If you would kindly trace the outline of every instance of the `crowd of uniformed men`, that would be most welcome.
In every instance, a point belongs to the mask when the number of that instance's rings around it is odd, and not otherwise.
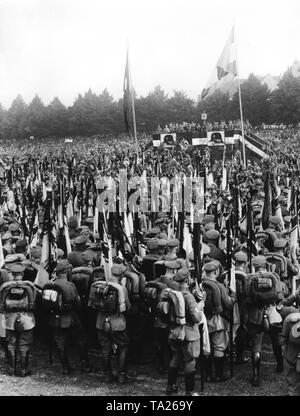
[[[45,273],[41,263],[43,255],[43,215],[39,220],[39,230],[34,242],[25,232],[23,217],[16,214],[16,205],[9,205],[9,191],[14,190],[14,181],[20,180],[16,166],[13,180],[10,173],[1,181],[2,205],[0,223],[3,257],[0,273],[0,335],[8,373],[25,377],[31,373],[30,364],[33,339],[47,340],[50,350],[50,361],[54,353],[58,354],[64,376],[70,374],[69,340],[78,344],[81,371],[92,371],[89,359],[89,348],[100,348],[100,365],[105,382],[126,383],[135,380],[128,376],[128,363],[140,364],[148,359],[158,372],[167,374],[167,395],[179,393],[177,379],[180,366],[184,364],[185,394],[196,395],[195,374],[200,368],[207,382],[225,382],[224,363],[228,360],[233,340],[235,365],[242,365],[252,359],[252,386],[259,387],[263,336],[267,332],[270,336],[278,374],[284,370],[290,395],[300,395],[300,345],[297,331],[300,319],[297,279],[299,273],[298,252],[293,236],[293,224],[289,178],[294,180],[294,190],[298,183],[298,172],[295,166],[282,163],[277,173],[279,210],[273,216],[271,206],[267,225],[262,226],[266,173],[271,164],[249,162],[245,170],[238,161],[227,164],[227,169],[237,172],[241,191],[247,196],[253,213],[253,242],[256,250],[251,250],[248,237],[240,230],[235,235],[232,256],[235,261],[234,269],[228,264],[228,251],[225,247],[226,229],[220,225],[220,219],[212,207],[220,203],[221,215],[231,193],[222,191],[218,164],[212,167],[214,182],[208,185],[206,191],[207,212],[201,219],[201,235],[200,254],[193,249],[189,252],[184,250],[176,229],[170,229],[172,222],[171,214],[159,212],[151,215],[148,228],[141,228],[139,241],[146,246],[146,255],[126,258],[125,252],[114,250],[108,273],[103,260],[105,248],[100,236],[95,232],[93,216],[69,216],[67,226],[71,249],[67,250],[57,237],[55,268]],[[102,290],[95,284],[107,280],[118,292],[118,310],[109,312],[94,307],[91,298]],[[63,302],[69,305],[67,309],[50,313],[43,306],[54,285],[63,293]],[[50,157],[39,169],[48,171],[48,177],[30,178],[33,199],[44,179],[48,186],[56,181],[51,176],[51,170],[56,171]],[[177,319],[168,319],[165,299],[174,295]],[[19,291],[19,281],[27,282],[23,289],[27,293],[26,308],[18,310],[15,306],[22,296]],[[168,150],[164,161],[179,170],[175,154]],[[155,307],[150,302],[152,287],[157,295]],[[40,212],[45,214],[45,202],[41,195]],[[201,276],[197,272],[196,257],[201,261]],[[62,161],[62,166],[71,169],[67,156]],[[33,210],[27,199],[29,224]],[[194,164],[192,155],[181,168]],[[111,162],[103,174],[110,174],[113,166]],[[142,163],[151,165],[151,156]],[[255,284],[262,285],[254,292]],[[234,274],[235,286],[231,285]],[[92,293],[91,287],[99,288]]]

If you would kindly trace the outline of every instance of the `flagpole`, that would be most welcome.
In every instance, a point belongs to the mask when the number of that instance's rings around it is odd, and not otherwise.
[[[129,71],[129,76],[130,88],[132,105],[133,119],[134,137],[136,145],[137,143],[137,137],[136,122],[135,113],[134,98],[132,84],[131,75],[131,71],[129,57],[129,45],[127,42],[127,56]]]
[[[244,167],[246,167],[245,145],[244,132],[243,113],[242,109],[241,90],[240,78],[239,73],[238,58],[237,45],[235,33],[235,27],[233,31],[234,35],[234,40],[236,52],[236,65],[238,80],[239,101],[240,113],[241,122],[242,136],[243,155]]]

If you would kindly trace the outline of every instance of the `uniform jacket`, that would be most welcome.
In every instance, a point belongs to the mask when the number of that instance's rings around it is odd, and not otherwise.
[[[66,293],[68,298],[68,302],[72,303],[73,307],[72,310],[63,313],[59,315],[59,328],[69,328],[76,325],[80,323],[79,315],[81,307],[81,303],[80,298],[78,292],[74,283],[68,281],[64,279],[55,279],[55,284],[61,287],[62,291]],[[57,325],[57,321],[55,317],[51,315],[49,323],[52,327]]]
[[[209,257],[216,260],[220,261],[220,262],[224,268],[226,265],[226,257],[225,253],[221,249],[217,247],[213,244],[211,243],[206,244],[210,247],[210,250]]]
[[[229,328],[229,321],[220,315],[220,313],[216,313],[207,321],[209,333],[214,332],[221,330],[228,330]],[[215,280],[214,281],[217,285],[220,291],[221,297],[221,303],[222,309],[227,311],[233,308],[234,303],[235,301],[235,297],[233,296],[229,296],[229,295],[225,286],[221,283]]]

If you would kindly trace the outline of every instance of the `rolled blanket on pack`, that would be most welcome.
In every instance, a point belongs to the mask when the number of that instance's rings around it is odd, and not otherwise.
[[[185,303],[184,298],[181,292],[167,288],[162,291],[161,301],[162,300],[163,301],[169,299],[170,299],[174,306],[176,317],[176,323],[179,325],[184,325],[186,324],[185,311]]]
[[[133,299],[139,299],[140,295],[140,279],[138,275],[138,274],[135,273],[130,271],[126,271],[124,274],[124,277],[126,277],[126,286],[128,290],[129,294],[130,297],[131,295]]]
[[[82,267],[78,267],[74,268],[73,267],[72,274],[86,274],[90,275],[94,272],[93,271],[91,268],[80,266]]]

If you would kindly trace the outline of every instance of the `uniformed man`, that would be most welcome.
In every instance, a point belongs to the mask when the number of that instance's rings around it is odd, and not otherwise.
[[[276,300],[273,304],[263,305],[254,303],[251,297],[245,299],[246,309],[246,314],[245,321],[247,328],[251,347],[252,369],[253,372],[252,385],[256,387],[259,386],[260,365],[262,345],[264,332],[268,332],[272,343],[273,350],[277,363],[276,372],[281,372],[283,368],[282,350],[280,344],[280,336],[282,319],[278,313],[276,315],[276,303],[283,299],[283,296],[279,279],[277,275],[275,275],[276,283]],[[265,256],[257,256],[253,258],[252,264],[256,273],[262,273],[267,272],[267,262]],[[249,279],[248,278],[249,283],[251,275],[248,275]]]
[[[142,258],[142,265],[141,272],[145,275],[146,279],[146,281],[150,281],[153,280],[154,275],[153,277],[154,271],[153,266],[155,262],[161,259],[161,257],[158,253],[159,244],[158,243],[158,239],[156,238],[152,238],[147,242],[147,246],[148,254]]]
[[[245,287],[248,270],[248,260],[247,255],[244,251],[240,251],[234,254],[235,262],[235,269],[237,292],[237,302],[239,309],[240,323],[235,340],[236,358],[234,363],[238,365],[247,363],[250,360],[244,356],[244,352],[246,347],[247,341],[247,332],[244,321],[245,315]]]
[[[178,288],[183,295],[185,303],[185,313],[186,323],[184,326],[185,336],[183,340],[178,340],[178,328],[176,327],[170,329],[169,341],[172,352],[172,358],[170,362],[168,373],[168,384],[166,394],[170,395],[178,392],[178,388],[176,384],[179,367],[183,358],[184,362],[185,392],[186,396],[199,396],[195,391],[195,372],[196,358],[198,358],[200,353],[200,341],[199,324],[202,319],[202,310],[198,306],[194,297],[190,292],[188,286],[189,273],[187,269],[179,269],[173,279],[180,284]]]
[[[89,248],[88,244],[87,246],[88,237],[85,235],[79,235],[79,236],[75,238],[73,242],[74,246],[73,252],[83,252]]]
[[[282,225],[281,218],[277,216],[270,216],[269,221],[269,225],[266,230],[264,230],[268,235],[269,237],[265,244],[266,248],[271,252],[274,252],[274,243],[277,238],[281,238],[282,236]]]
[[[205,264],[203,268],[204,276],[202,283],[203,288],[207,294],[206,298],[204,311],[207,319],[208,329],[211,347],[211,356],[206,357],[205,369],[207,381],[214,381],[218,382],[225,381],[224,372],[224,368],[225,352],[229,344],[229,312],[233,307],[235,300],[235,294],[228,289],[220,282],[218,280],[220,273],[220,262],[214,260]],[[212,375],[212,357],[215,365],[216,375],[214,379]]]
[[[290,290],[292,290],[292,282],[293,276],[295,276],[299,274],[298,263],[296,257],[296,256],[291,257],[291,260],[290,258],[286,256],[286,248],[288,243],[286,239],[282,238],[278,238],[280,239],[275,240],[274,245],[275,253],[285,257],[286,261],[287,268],[286,272],[286,276],[281,276],[282,279],[287,283]]]
[[[69,236],[71,241],[78,237],[80,233],[78,229],[78,221],[76,216],[71,216],[68,221],[68,226]]]
[[[81,312],[81,303],[79,294],[73,282],[68,281],[68,271],[70,267],[68,260],[61,260],[56,267],[56,279],[53,286],[58,286],[63,294],[64,302],[68,304],[68,310],[62,312],[58,314],[49,316],[49,324],[53,331],[54,344],[56,344],[59,356],[62,366],[62,375],[68,375],[72,372],[69,362],[69,360],[67,344],[70,336],[76,341],[78,347],[81,366],[81,371],[89,371],[89,365],[86,334],[85,336],[80,318]],[[53,287],[50,284],[49,289]],[[44,288],[48,288],[46,284]]]
[[[122,384],[129,382],[130,380],[127,375],[127,357],[129,341],[126,329],[126,320],[123,312],[119,312],[115,314],[110,314],[109,317],[103,312],[99,311],[96,320],[96,324],[98,339],[100,345],[102,349],[104,373],[106,382],[112,382],[117,380],[113,375],[112,370],[112,361],[113,349],[116,348],[118,353],[118,359],[119,363],[118,368],[119,376],[118,381]],[[125,286],[121,286],[121,280],[127,268],[122,264],[114,264],[111,269],[111,278],[108,280],[113,283],[120,286],[120,290],[123,290],[126,308],[126,310],[130,310],[130,303],[127,290]],[[110,331],[105,331],[105,323],[109,319]]]
[[[173,238],[167,241],[167,251],[166,256],[170,254],[175,254],[177,257],[180,243],[178,239],[177,238]],[[163,258],[166,259],[166,258],[167,257]]]
[[[35,326],[35,319],[33,311],[37,292],[33,284],[30,282],[22,281],[30,288],[32,304],[29,310],[11,311],[5,310],[5,306],[1,304],[1,306],[5,315],[5,323],[7,347],[9,362],[9,373],[12,375],[17,375],[24,377],[31,374],[31,370],[29,368],[29,357],[31,346],[33,342],[33,330]],[[19,282],[23,280],[25,266],[20,263],[13,263],[10,268],[10,272],[13,277],[13,281],[10,283]],[[17,369],[17,354],[20,354],[20,361],[21,367],[19,372]],[[3,284],[2,289],[5,288]],[[5,283],[9,284],[10,282]]]
[[[217,230],[213,229],[210,229],[204,233],[203,238],[204,243],[205,243],[209,246],[210,250],[209,256],[214,259],[219,261],[222,265],[224,268],[226,265],[226,256],[224,252],[224,251],[217,247],[218,241],[220,234]]]

